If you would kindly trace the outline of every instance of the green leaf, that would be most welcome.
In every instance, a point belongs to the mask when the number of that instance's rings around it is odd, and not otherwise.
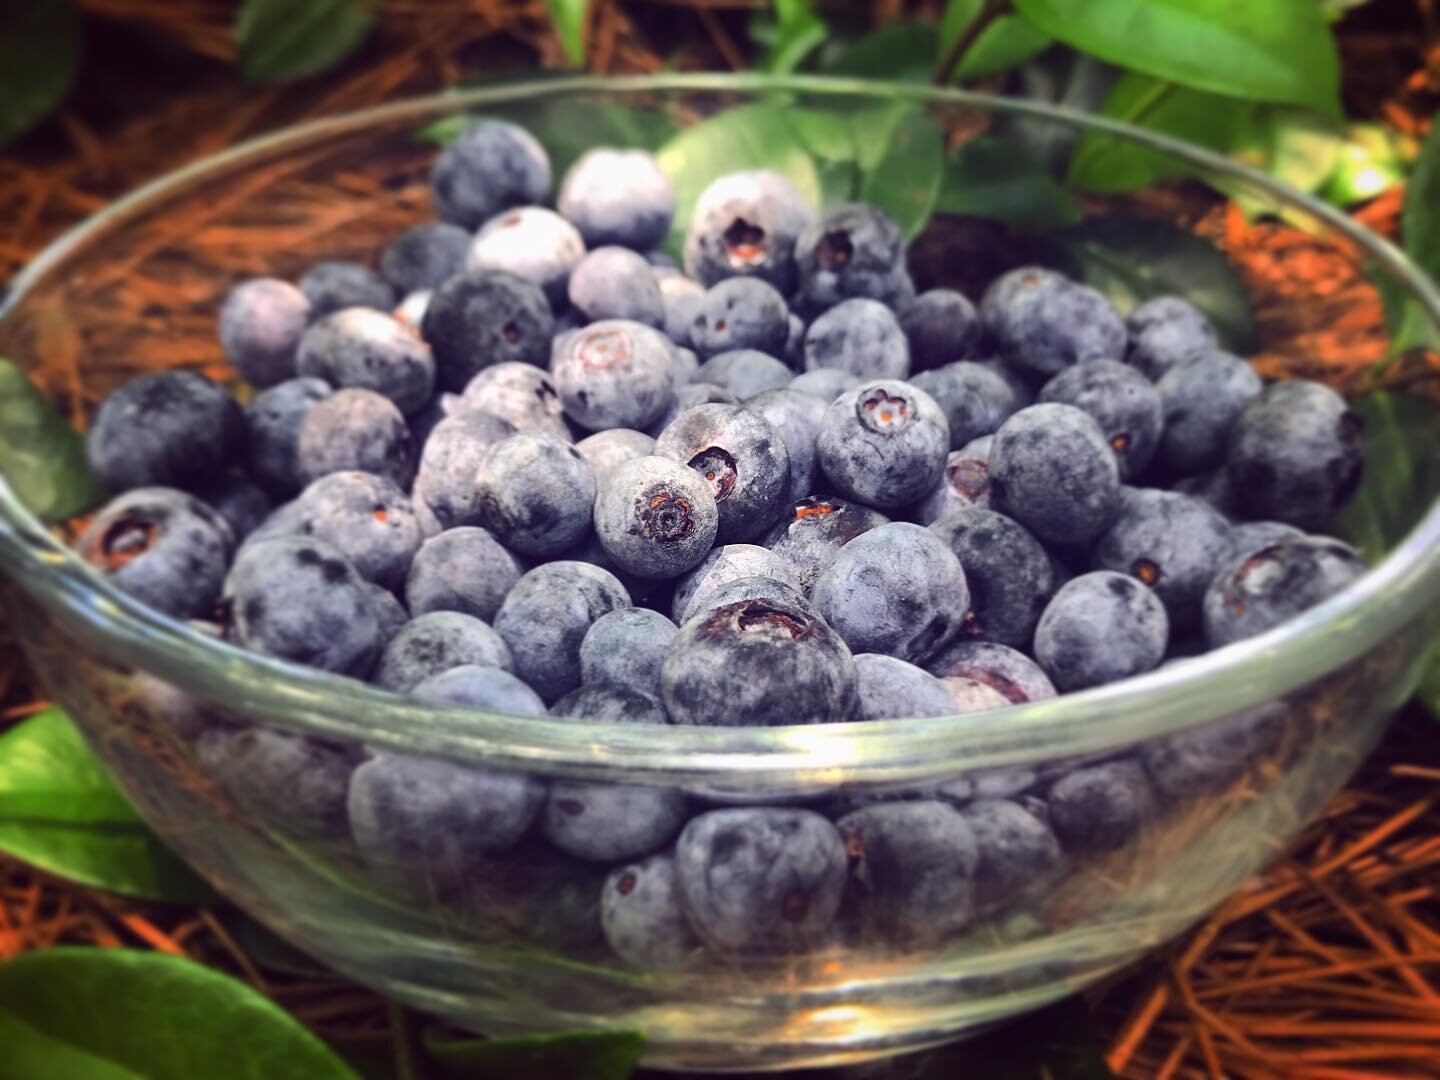
[[[71,0],[18,0],[0,5],[0,145],[28,130],[52,111],[66,95],[73,81],[80,51],[80,22]]]
[[[1405,252],[1434,280],[1440,280],[1440,115],[1436,117],[1424,142],[1406,191],[1401,222],[1401,232]]]
[[[1007,14],[994,19],[969,46],[953,74],[952,81],[975,79],[1010,69],[1036,56],[1051,43],[1050,37],[1015,15]],[[984,6],[984,0],[948,0],[940,24],[939,56],[944,56],[967,26],[971,24]]]
[[[360,44],[376,23],[377,0],[244,0],[235,27],[239,65],[246,78],[257,81],[283,81],[317,73],[335,64]]]
[[[905,81],[929,82],[939,55],[939,30],[935,24],[910,20],[900,20],[889,24],[861,38],[828,59],[822,66],[827,74]]]
[[[1243,354],[1252,350],[1254,331],[1248,291],[1222,252],[1205,240],[1159,219],[1124,217],[1097,218],[1047,234],[1046,239],[1056,248],[1058,267],[1108,296],[1123,316],[1145,299],[1163,295],[1182,295],[1209,317],[1226,349]]]
[[[0,1015],[9,1034],[22,1034],[21,1058],[42,1066],[38,1069],[19,1068],[8,1038],[0,1058],[0,1077],[31,1080],[41,1077],[166,1080],[355,1080],[354,1072],[284,1010],[242,982],[184,958],[150,952],[64,947],[26,954],[0,965]],[[40,1037],[23,1037],[24,1027]]]
[[[936,209],[945,213],[970,215],[1034,227],[1046,227],[1077,223],[1083,215],[1072,195],[1015,142],[991,136],[979,136],[961,144],[947,160]]]
[[[852,161],[833,160],[820,162],[816,167],[821,190],[821,206],[825,207],[856,201],[859,197],[858,192],[861,176],[858,166]]]
[[[928,222],[939,194],[944,163],[943,136],[933,121],[921,110],[911,107],[905,109],[892,127],[880,160],[864,172],[859,185],[858,198],[887,212],[900,227],[907,241],[919,234]]]
[[[667,246],[676,255],[699,194],[716,178],[733,172],[764,169],[779,173],[791,181],[805,198],[818,207],[822,194],[815,164],[789,125],[786,107],[769,102],[736,107],[678,132],[656,152],[657,163],[673,184],[676,194],[675,223]]]
[[[1385,328],[1390,338],[1389,357],[1393,357],[1412,349],[1440,352],[1440,328],[1409,290],[1386,271],[1372,271],[1371,279],[1380,295]]]
[[[1338,117],[1339,56],[1329,27],[1315,0],[1265,0],[1260,4],[1237,0],[1013,0],[1020,14],[1037,29],[1079,50],[1115,64],[1198,89],[1253,100],[1310,106]]]
[[[585,33],[588,21],[589,0],[545,0],[545,4],[567,56],[576,67],[583,67],[585,63]]]
[[[22,503],[46,523],[64,520],[99,503],[104,493],[88,469],[83,438],[54,408],[17,365],[0,358],[0,473]]]
[[[214,902],[215,894],[150,831],[81,738],[64,712],[50,708],[0,735],[0,850],[53,874],[83,884],[143,898],[181,902]]]
[[[1101,115],[1116,118],[1222,152],[1227,151],[1249,124],[1255,105],[1249,102],[1190,89],[1143,74],[1128,72],[1114,84],[1100,109]],[[1079,141],[1071,161],[1067,182],[1072,186],[1091,191],[1108,193],[1129,192],[1166,178],[1191,172],[1193,168],[1182,160],[1130,140],[1090,130]]]
[[[1358,491],[1332,524],[1337,534],[1358,548],[1373,566],[1409,533],[1430,508],[1440,491],[1440,411],[1432,401],[1405,393],[1377,392],[1355,401],[1352,407],[1365,419],[1366,468]]]
[[[434,1028],[426,1030],[422,1044],[436,1067],[438,1080],[512,1080],[516,1077],[572,1077],[578,1080],[626,1080],[638,1063],[645,1046],[644,1033],[572,1031],[535,1036],[487,1039],[451,1038]]]
[[[1335,169],[1345,141],[1341,127],[1328,118],[1309,110],[1288,106],[1266,105],[1254,110],[1249,122],[1233,141],[1229,152],[1234,159],[1263,171],[1306,194],[1315,192]],[[1287,202],[1260,192],[1241,182],[1218,176],[1206,177],[1212,185],[1230,197],[1250,219],[1267,213],[1291,221],[1301,228],[1314,228],[1307,216],[1295,211]]]
[[[829,31],[828,25],[813,9],[808,0],[775,0],[776,35],[766,54],[754,65],[758,70],[779,74],[792,72],[817,48],[825,41]]]

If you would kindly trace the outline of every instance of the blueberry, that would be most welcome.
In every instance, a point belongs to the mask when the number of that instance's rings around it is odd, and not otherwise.
[[[781,361],[768,354],[750,349],[739,349],[714,355],[700,366],[695,376],[696,381],[717,385],[729,391],[742,401],[768,391],[778,391],[788,386],[794,373]]]
[[[817,397],[827,405],[842,394],[858,385],[863,380],[847,371],[836,369],[817,369],[803,372],[793,378],[788,388],[794,391]]]
[[[296,535],[313,536],[338,548],[364,578],[388,588],[401,584],[423,538],[409,496],[385,478],[367,473],[349,471],[330,474],[311,483],[295,500],[257,530],[251,543],[277,536]]]
[[[703,591],[687,607],[687,622],[699,619],[721,608],[744,601],[756,601],[784,607],[793,606],[809,610],[809,604],[802,592],[787,579],[762,575],[753,575],[729,580]]]
[[[976,873],[978,858],[976,839],[966,819],[952,806],[940,799],[877,803],[845,815],[836,824],[849,860],[850,882],[862,923],[862,933],[902,945],[934,944],[964,928],[974,919]]]
[[[106,574],[116,586],[152,608],[177,618],[196,618],[210,615],[218,598],[234,544],[233,534],[221,515],[196,497],[171,489],[154,487],[134,489],[106,503],[77,541],[80,556]]]
[[[334,472],[355,470],[383,476],[403,488],[409,487],[415,471],[415,448],[412,436],[399,409],[386,397],[367,389],[347,388],[335,392],[309,407],[301,421],[296,448],[296,458],[300,479],[306,484]]]
[[[219,338],[228,360],[239,375],[254,387],[269,387],[295,376],[295,353],[311,315],[310,302],[300,290],[290,283],[274,278],[255,278],[239,283],[227,296],[219,316]]]
[[[677,389],[688,385],[697,381],[700,365],[699,357],[691,349],[677,345],[672,351],[672,365],[674,372],[674,379]]]
[[[472,230],[503,210],[515,206],[539,204],[544,200],[551,183],[550,162],[542,146],[523,128],[498,120],[480,120],[467,127],[441,152],[430,172],[430,187],[440,218]]]
[[[466,229],[447,222],[426,222],[403,231],[386,246],[380,257],[379,268],[382,278],[401,296],[434,289],[462,270],[473,237]]]
[[[1089,415],[1067,404],[1039,404],[1020,410],[998,429],[988,460],[992,508],[1018,520],[1043,541],[1068,544],[1089,542],[1109,526],[1118,510],[1120,486],[1117,461],[1099,426]]]
[[[560,213],[574,223],[590,247],[612,244],[643,251],[659,244],[668,235],[676,206],[675,191],[653,156],[642,150],[597,148],[587,151],[567,170],[556,201]]]
[[[1307,536],[1271,543],[1257,550],[1243,551],[1227,563],[1223,564],[1205,591],[1202,607],[1206,638],[1213,649],[1260,634],[1317,605],[1357,580],[1367,570],[1363,558],[1347,544],[1327,537]]]
[[[296,366],[301,376],[319,378],[336,387],[357,387],[372,390],[392,400],[404,414],[415,413],[429,402],[434,385],[434,363],[429,347],[410,329],[389,315],[367,308],[348,308],[335,311],[312,325],[301,339]]]
[[[803,603],[756,599],[739,601],[709,611],[683,625],[662,666],[662,700],[674,723],[704,726],[768,726],[846,721],[855,706],[855,664],[844,640]]]
[[[363,307],[389,312],[395,302],[395,292],[388,283],[372,270],[357,263],[342,261],[328,261],[315,264],[299,281],[299,288],[309,302],[312,321],[346,308]]]
[[[473,480],[476,490],[476,519],[508,547],[523,555],[543,558],[553,556],[580,542],[589,531],[596,492],[594,473],[573,446],[550,437],[521,432],[493,444],[481,456]]]
[[[1306,534],[1295,526],[1284,523],[1272,521],[1258,521],[1231,524],[1230,534],[1234,552],[1250,552],[1283,540],[1302,537]]]
[[[930,525],[931,531],[944,542],[962,566],[969,591],[969,607],[965,612],[962,634],[970,639],[992,641],[1020,649],[1029,647],[1037,622],[1056,586],[1050,557],[1033,535],[1016,521],[986,508],[961,509]]]
[[[507,361],[483,369],[470,379],[455,407],[458,414],[476,409],[507,421],[518,430],[570,441],[571,434],[564,417],[564,407],[554,379],[543,369],[527,362]]]
[[[911,381],[913,385],[930,394],[943,409],[950,427],[950,447],[956,451],[976,439],[994,433],[1006,419],[1023,406],[1023,402],[1003,379],[991,369],[971,362],[961,361],[919,373]]]
[[[1087,413],[1095,420],[1116,456],[1122,480],[1129,480],[1143,473],[1159,450],[1163,429],[1162,403],[1156,388],[1132,366],[1114,360],[1092,360],[1071,367],[1052,378],[1040,391],[1039,401],[1071,405]]]
[[[947,678],[967,678],[981,683],[995,690],[1011,703],[1018,704],[1056,697],[1056,690],[1049,677],[1038,664],[1020,651],[994,642],[959,639],[925,665],[926,669],[943,680]]]
[[[689,328],[689,342],[700,357],[708,359],[718,354],[742,349],[759,351],[777,357],[783,355],[789,332],[789,311],[784,298],[776,288],[761,278],[737,277],[716,282],[705,293]]]
[[[953,290],[940,288],[921,293],[902,313],[899,322],[909,342],[912,369],[918,372],[969,359],[974,355],[980,343],[981,331],[979,319],[974,306],[964,295]]]
[[[619,318],[596,322],[557,343],[550,363],[555,385],[567,416],[591,432],[616,427],[645,428],[659,418],[674,396],[675,372],[671,345],[661,332],[639,322]]]
[[[1154,669],[1163,659],[1170,629],[1164,606],[1153,591],[1129,576],[1110,571],[1098,571],[1074,578],[1060,588],[1045,609],[1035,630],[1034,655],[1062,693],[1102,685]]]
[[[461,666],[472,665],[510,670],[512,663],[508,647],[489,625],[472,616],[450,611],[437,611],[421,615],[406,623],[387,643],[380,656],[373,679],[379,686],[405,694],[431,677]]]
[[[575,444],[577,450],[590,465],[596,476],[597,484],[602,485],[613,470],[626,462],[653,455],[655,439],[644,432],[627,428],[611,428],[588,436]]]
[[[1244,408],[1229,430],[1227,469],[1243,510],[1251,517],[1267,517],[1304,528],[1316,528],[1325,522],[1349,500],[1359,486],[1365,459],[1364,420],[1348,408],[1342,396],[1318,383],[1298,379],[1271,384]]]
[[[922,524],[932,525],[957,511],[974,508],[987,510],[990,506],[990,482],[987,458],[963,449],[950,452],[940,481],[916,506],[914,512],[916,520]]]
[[[1016,802],[1004,799],[977,799],[959,812],[973,834],[977,856],[974,876],[976,913],[984,917],[1013,905],[1018,901],[1042,893],[1053,881],[1061,867],[1062,855],[1057,837],[1046,822]]]
[[[964,445],[959,452],[967,459],[980,461],[988,464],[989,455],[994,442],[994,435],[987,435],[972,440]]]
[[[904,276],[904,238],[897,224],[878,207],[855,203],[829,206],[798,235],[793,249],[799,277],[797,304],[802,313],[816,314],[845,300],[858,297],[874,299],[900,308],[900,299],[913,299],[913,288]]]
[[[562,560],[541,565],[524,574],[507,594],[494,621],[494,627],[510,647],[516,671],[545,701],[554,701],[581,683],[579,651],[586,633],[598,618],[614,609],[631,606],[630,597],[619,581],[609,572],[585,562]]]
[[[847,543],[815,582],[810,596],[817,611],[854,652],[881,652],[912,662],[925,663],[961,632],[970,601],[965,572],[945,542],[929,529],[909,523],[888,523],[869,530]]]
[[[664,306],[659,287],[643,257],[625,248],[610,246],[593,249],[575,265],[568,283],[569,302],[591,321],[614,319],[632,320],[658,328],[664,324]]]
[[[910,384],[894,380],[870,380],[838,397],[827,409],[817,439],[817,460],[825,476],[841,494],[880,509],[893,509],[915,501],[934,489],[943,473],[951,440],[945,413],[930,395]]]
[[[668,406],[646,430],[657,439],[681,413],[702,404],[722,404],[737,405],[740,401],[732,392],[716,385],[702,382],[692,382],[678,387]]]
[[[548,359],[555,322],[543,291],[531,281],[503,271],[471,271],[454,276],[435,289],[421,324],[421,337],[433,348],[438,388],[458,392],[482,369],[507,361],[518,361],[544,367]]]
[[[683,244],[683,262],[686,273],[707,286],[732,276],[760,277],[787,296],[794,289],[797,280],[794,250],[796,239],[814,217],[814,211],[801,193],[785,177],[773,172],[759,171],[732,174],[715,179],[698,197]]]
[[[693,928],[713,949],[733,953],[792,953],[814,947],[825,939],[838,912],[847,877],[846,850],[834,825],[811,810],[780,807],[747,807],[711,811],[697,816],[686,825],[675,846],[677,877],[685,911]]]
[[[1163,460],[1175,472],[1185,474],[1203,472],[1221,466],[1225,460],[1228,434],[1232,424],[1249,402],[1261,393],[1261,379],[1245,361],[1228,353],[1213,350],[1193,355],[1167,372],[1156,384],[1164,412]]]
[[[790,462],[791,499],[806,497],[816,489],[818,476],[815,449],[819,429],[826,410],[826,403],[816,397],[785,388],[776,388],[745,397],[744,406],[769,422],[785,443]]]
[[[633,605],[660,611],[669,611],[673,579],[640,578],[627,572],[613,560],[592,530],[583,543],[565,553],[565,559],[587,563],[603,570],[615,577],[625,589]]]
[[[1125,320],[1130,342],[1126,359],[1153,381],[1157,381],[1175,366],[1197,353],[1213,351],[1217,346],[1216,334],[1208,319],[1189,302],[1175,296],[1161,296],[1138,305]]]
[[[1183,477],[1171,484],[1171,489],[1179,493],[1193,496],[1205,502],[1224,516],[1233,520],[1241,514],[1238,495],[1229,472],[1224,467],[1207,472]]]
[[[366,590],[379,627],[377,637],[382,650],[410,620],[410,615],[405,606],[395,594],[379,585],[367,581]]]
[[[1149,489],[1123,488],[1119,513],[1109,529],[1097,539],[1092,556],[1094,568],[1129,574],[1151,588],[1165,605],[1172,630],[1181,633],[1199,624],[1201,598],[1220,565],[1231,557],[1234,540],[1229,522],[1204,501],[1181,493]]]
[[[1140,749],[1140,759],[1149,777],[1162,798],[1175,803],[1185,803],[1198,797],[1227,789],[1250,771],[1264,764],[1278,749],[1285,732],[1286,714],[1284,706],[1275,702],[1149,742]]]
[[[150,485],[195,489],[219,478],[231,464],[238,463],[246,435],[244,414],[228,389],[203,376],[189,371],[163,371],[133,379],[111,392],[102,402],[86,435],[86,453],[91,472],[112,493]]]
[[[726,583],[742,578],[761,577],[773,578],[798,588],[799,583],[787,562],[764,547],[745,544],[733,544],[720,547],[708,553],[676,586],[673,598],[672,616],[677,624],[683,624],[696,615],[709,596]]]
[[[787,317],[787,333],[785,346],[781,358],[793,369],[799,369],[803,367],[804,357],[804,341],[807,328],[807,323],[791,310]]]
[[[467,664],[450,668],[427,678],[411,689],[411,696],[430,704],[474,709],[511,716],[538,717],[548,715],[544,703],[531,687],[510,671],[499,667]]]
[[[362,675],[368,671],[378,650],[380,626],[365,580],[335,547],[314,537],[292,536],[251,542],[238,556],[224,584],[223,595],[237,642],[253,651],[343,674]]]
[[[213,725],[201,733],[196,743],[196,760],[242,808],[282,834],[304,842],[334,843],[348,838],[346,807],[347,790],[357,763],[357,748],[254,725],[239,726]]]
[[[476,235],[465,259],[464,268],[469,271],[504,271],[525,279],[541,288],[552,306],[557,308],[565,304],[570,276],[585,255],[586,246],[575,226],[553,211],[537,206],[526,206],[507,210],[485,222]]]
[[[810,496],[794,502],[780,521],[763,539],[762,544],[787,564],[805,595],[809,596],[816,580],[834,561],[843,547],[864,532],[889,523],[890,518],[866,506],[835,497]]]
[[[762,417],[738,405],[705,404],[682,411],[657,438],[655,454],[683,462],[709,482],[719,510],[718,542],[747,541],[764,533],[777,518],[790,496],[790,459],[785,444],[774,428]]]
[[[581,859],[603,862],[634,858],[662,847],[676,835],[688,816],[688,798],[676,788],[557,779],[553,781],[540,818],[542,833],[555,847]],[[666,716],[658,700],[641,690],[613,685],[582,686],[555,703],[554,715],[584,723],[666,724]]]
[[[677,346],[690,347],[690,329],[701,310],[706,291],[698,282],[677,273],[667,273],[656,278],[662,301],[663,313],[662,329]]]
[[[274,497],[289,497],[305,486],[299,473],[298,452],[299,433],[305,416],[313,405],[331,394],[331,388],[321,380],[310,378],[296,378],[278,384],[263,391],[250,401],[245,411],[248,451],[248,469],[256,481]]]
[[[231,474],[203,490],[199,496],[225,520],[235,541],[242,541],[266,519],[274,508],[269,498],[262,489],[242,475]]]
[[[857,679],[857,701],[856,720],[877,720],[950,715],[955,711],[951,695],[939,680],[922,669],[895,657],[876,653],[861,653],[854,656]]]
[[[458,611],[488,621],[494,619],[505,597],[524,572],[518,559],[483,527],[461,527],[449,529],[425,541],[417,552],[408,572],[405,590],[407,605],[416,616],[433,611]]]
[[[864,379],[906,379],[911,366],[907,340],[890,308],[875,300],[860,297],[843,301],[818,316],[806,329],[803,346],[805,370],[836,368],[848,371]]]
[[[1049,790],[1047,799],[1052,826],[1067,851],[1084,853],[1116,850],[1132,840],[1158,814],[1156,792],[1138,762],[1123,760],[1078,768],[1059,779]]]
[[[980,681],[963,676],[946,676],[938,680],[951,699],[951,711],[958,715],[982,712],[995,709],[1008,707],[1011,703],[1000,691]]]
[[[1056,273],[1032,267],[1021,267],[1002,276],[987,289],[980,306],[981,320],[992,341],[997,344],[1010,364],[1038,376],[1053,376],[1073,364],[1096,359],[1119,359],[1124,356],[1127,342],[1125,325],[1108,300],[1095,289],[1080,285]]]
[[[478,491],[473,481],[485,450],[516,433],[516,427],[508,421],[479,409],[467,409],[439,422],[425,441],[414,485],[415,495],[430,507],[442,526],[449,528],[470,524],[479,519]]]
[[[624,963],[641,970],[654,971],[679,970],[692,966],[703,945],[685,917],[674,856],[669,852],[650,856],[641,861],[616,867],[607,877],[601,897],[601,918],[607,942]]]
[[[582,641],[579,656],[583,684],[607,683],[630,687],[655,695],[659,695],[661,665],[678,632],[678,627],[661,613],[646,608],[629,607],[613,610],[594,621]]]
[[[670,459],[651,456],[625,463],[610,474],[594,501],[594,526],[599,540],[609,556],[626,572],[643,578],[671,578],[691,570],[710,552],[718,525],[718,513],[709,485],[694,471]]]

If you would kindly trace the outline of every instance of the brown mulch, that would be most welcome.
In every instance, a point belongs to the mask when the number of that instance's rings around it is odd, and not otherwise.
[[[1280,859],[1183,940],[1089,997],[1115,1072],[1127,1078],[1198,1077],[1436,1077],[1440,1070],[1440,751],[1434,718],[1412,707],[1364,769]],[[387,0],[376,37],[335,72],[290,86],[250,86],[234,75],[228,0],[78,0],[91,24],[87,43],[95,60],[61,114],[0,157],[0,275],[7,276],[64,228],[144,180],[276,126],[448,86],[461,78],[563,64],[542,0]],[[1225,251],[1255,295],[1260,368],[1266,375],[1301,374],[1350,388],[1385,349],[1379,302],[1356,259],[1288,224],[1246,221],[1235,208],[1180,183],[1160,190],[1145,206],[1212,240]],[[245,978],[327,1038],[354,1043],[386,1038],[390,1013],[378,996],[341,980],[281,974],[262,969],[214,912],[136,903],[58,881],[0,857],[0,959],[61,943],[152,948],[185,954]],[[740,66],[747,0],[597,0],[589,37],[590,67],[601,72]],[[1342,39],[1350,107],[1419,136],[1440,99],[1440,52],[1431,3],[1415,3],[1417,34],[1413,39],[1366,24]],[[0,726],[34,712],[42,696],[0,616]],[[175,71],[110,61],[120,48],[158,38],[187,58]],[[1356,211],[1357,218],[1383,234],[1395,235],[1403,192],[1396,188]],[[1425,363],[1396,366],[1391,377],[1431,389],[1436,370]],[[878,21],[918,7],[887,1],[872,6]]]

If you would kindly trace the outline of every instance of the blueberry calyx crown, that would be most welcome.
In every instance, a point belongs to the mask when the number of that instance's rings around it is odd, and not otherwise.
[[[128,515],[116,521],[102,535],[99,546],[100,562],[110,572],[117,571],[151,549],[156,538],[157,528],[154,522]]]
[[[836,271],[842,269],[850,262],[854,252],[853,244],[847,232],[837,230],[824,234],[816,245],[816,258],[821,267],[827,270]]]
[[[643,497],[644,504],[639,517],[644,534],[662,543],[674,543],[691,536],[696,528],[690,500],[663,487],[653,489]]]
[[[722,237],[725,250],[732,264],[738,266],[748,266],[763,262],[767,255],[766,236],[764,229],[738,217],[724,230]]]
[[[598,370],[613,367],[629,359],[629,341],[623,332],[613,329],[584,334],[578,345],[576,355],[581,365],[587,369]]]
[[[719,447],[712,446],[706,448],[691,458],[688,464],[690,468],[701,474],[710,485],[715,499],[717,503],[728,498],[736,485],[738,474],[734,457],[727,451]]]
[[[883,387],[877,387],[861,397],[857,403],[857,416],[865,428],[877,433],[897,432],[907,426],[912,418],[912,412],[909,402],[902,396],[889,394]]]

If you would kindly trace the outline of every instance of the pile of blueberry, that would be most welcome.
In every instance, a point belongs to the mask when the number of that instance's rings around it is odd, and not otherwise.
[[[1333,391],[1303,379],[1266,385],[1184,298],[1154,298],[1122,317],[1101,293],[1038,266],[1009,271],[974,304],[947,288],[915,293],[899,228],[879,208],[851,203],[817,211],[781,176],[759,171],[720,177],[701,195],[685,235],[683,270],[655,249],[672,227],[674,191],[644,151],[593,149],[566,173],[552,211],[547,153],[520,127],[480,120],[439,155],[430,180],[440,219],[402,232],[371,267],[321,262],[295,284],[268,277],[239,283],[220,311],[218,334],[246,394],[186,371],[162,371],[123,385],[102,403],[87,438],[91,468],[115,496],[78,541],[84,556],[145,603],[260,653],[354,677],[430,703],[587,722],[728,726],[797,724],[975,713],[1113,682],[1264,631],[1338,591],[1366,569],[1350,546],[1315,533],[1356,489],[1365,456],[1361,421]],[[1233,782],[1276,738],[1276,715],[1264,710],[1129,754],[1062,767],[973,773],[921,790],[855,792],[806,805],[715,807],[678,790],[533,778],[330,744],[226,720],[185,726],[201,760],[262,813],[304,838],[349,844],[380,878],[453,898],[519,864],[547,912],[568,902],[621,959],[646,968],[690,965],[697,955],[787,953],[831,940],[838,926],[883,942],[934,942],[1022,901],[1078,859],[1122,845],[1163,806]]]

